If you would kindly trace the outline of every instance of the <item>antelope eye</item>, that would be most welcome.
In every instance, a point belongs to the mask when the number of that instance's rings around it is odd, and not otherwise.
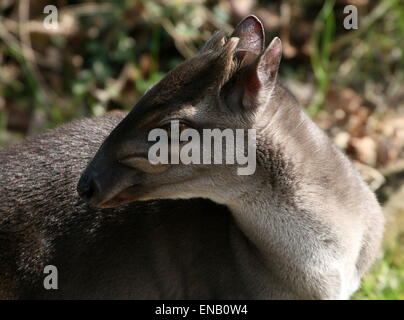
[[[160,128],[167,132],[168,137],[171,137],[171,132],[172,126],[171,128],[171,123],[168,123],[164,125]],[[181,122],[178,124],[179,134],[180,134],[185,130],[191,128],[186,124]]]
[[[184,130],[189,129],[189,126],[183,123],[180,123],[179,125],[179,129],[180,135]]]

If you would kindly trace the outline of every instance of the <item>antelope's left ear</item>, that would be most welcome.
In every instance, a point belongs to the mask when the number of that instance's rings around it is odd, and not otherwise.
[[[266,105],[267,102],[275,85],[282,53],[282,45],[280,39],[276,37],[273,40],[263,53],[254,59],[252,63],[245,66],[237,72],[234,76],[222,89],[220,94],[229,108],[236,108],[240,110],[253,110],[260,106]]]
[[[282,54],[282,45],[281,40],[277,37],[275,37],[267,48],[264,52],[260,57],[256,69],[256,73],[261,86],[266,87],[270,86],[276,79]]]
[[[277,37],[275,37],[263,53],[259,56],[254,64],[249,67],[246,71],[241,74],[241,81],[243,88],[243,99],[242,99],[244,107],[251,107],[251,105],[259,104],[264,99],[268,97],[272,91],[275,85],[282,54],[282,45],[281,40]]]

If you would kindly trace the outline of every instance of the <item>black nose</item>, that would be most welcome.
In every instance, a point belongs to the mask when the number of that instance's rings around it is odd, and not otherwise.
[[[81,177],[78,184],[77,190],[79,195],[83,200],[88,201],[93,197],[96,192],[96,185],[94,180],[89,174],[85,172]]]

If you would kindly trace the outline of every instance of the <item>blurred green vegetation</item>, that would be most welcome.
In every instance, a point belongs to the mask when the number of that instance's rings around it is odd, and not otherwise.
[[[401,258],[399,262],[398,252],[401,250],[395,246],[386,248],[384,259],[378,261],[373,268],[373,272],[368,275],[362,282],[361,290],[355,294],[354,299],[376,299],[399,300],[404,300],[404,275],[403,258]]]
[[[313,49],[311,56],[311,63],[314,75],[316,79],[316,92],[308,109],[310,115],[316,115],[323,106],[326,96],[331,76],[330,63],[331,63],[330,54],[331,46],[335,31],[335,17],[333,7],[334,9],[335,0],[326,0],[314,23],[314,27],[312,39],[313,43],[312,45]]]
[[[130,109],[139,97],[169,70],[185,59],[193,55],[214,30],[221,29],[228,33],[243,16],[253,13],[262,19],[269,39],[276,35],[280,36],[284,45],[284,56],[281,68],[281,78],[315,119],[336,141],[348,135],[346,146],[341,146],[353,159],[379,170],[402,160],[402,145],[388,129],[388,118],[402,117],[404,96],[403,88],[404,68],[403,57],[404,11],[402,2],[398,0],[374,1],[370,0],[284,1],[168,0],[150,1],[144,0],[88,1],[66,0],[50,1],[46,0],[24,1],[3,0],[0,5],[0,148],[12,144],[24,137],[81,117],[99,115],[114,109]],[[385,257],[365,280],[360,291],[354,297],[358,299],[404,299],[403,229],[394,238],[393,244],[386,245]],[[359,30],[345,30],[343,26],[343,7],[349,3],[357,6],[359,13]],[[42,9],[49,4],[56,5],[59,15],[59,28],[54,31],[44,30],[42,22],[45,16]],[[371,140],[375,146],[374,156],[360,147],[365,139]]]

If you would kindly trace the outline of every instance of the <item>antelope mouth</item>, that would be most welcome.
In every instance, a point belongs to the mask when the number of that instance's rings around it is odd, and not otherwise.
[[[139,184],[135,184],[125,189],[124,189],[115,195],[97,205],[97,207],[104,208],[111,208],[116,207],[120,205],[132,202],[136,200],[136,194],[138,194],[140,190],[139,190],[141,185]]]

